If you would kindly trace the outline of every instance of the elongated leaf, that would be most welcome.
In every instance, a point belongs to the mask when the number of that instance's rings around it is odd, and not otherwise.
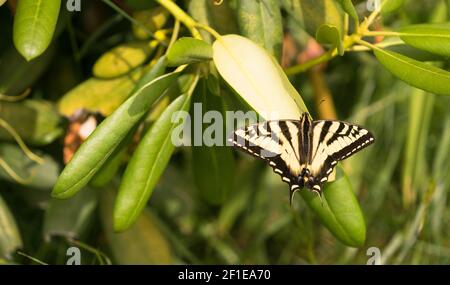
[[[305,29],[308,34],[314,37],[316,34],[319,27],[324,24],[329,24],[337,27],[342,33],[343,27],[343,13],[338,7],[339,4],[334,0],[284,0],[282,3],[286,11]]]
[[[358,21],[358,15],[356,10],[351,0],[338,0],[338,1],[342,7],[345,12],[352,18],[356,21]]]
[[[316,34],[316,38],[319,43],[330,44],[332,45],[332,48],[336,47],[340,56],[344,54],[344,50],[343,45],[341,34],[338,28],[335,26],[327,24],[324,24],[319,27]]]
[[[119,264],[171,264],[172,261],[170,245],[160,230],[155,217],[149,209],[144,210],[143,214],[137,219],[136,223],[125,232],[121,233],[114,232],[112,219],[115,194],[111,189],[104,189],[101,196],[100,207],[100,216],[106,239],[112,251],[115,261]]]
[[[17,226],[14,218],[5,202],[0,195],[0,257],[9,257],[11,253],[12,253],[18,248],[22,247],[22,240]]]
[[[223,203],[233,188],[234,168],[234,163],[232,149],[225,146],[226,137],[225,116],[224,102],[219,93],[218,81],[213,79],[214,78],[211,74],[208,79],[200,81],[195,91],[194,102],[199,104],[194,104],[194,118],[200,114],[210,114],[217,114],[217,116],[205,117],[212,120],[209,125],[202,122],[200,126],[193,122],[193,128],[198,136],[203,134],[204,145],[200,146],[195,146],[195,140],[192,147],[193,157],[192,161],[193,165],[194,180],[201,197],[206,201],[212,204],[219,204]],[[207,128],[214,128],[223,132],[214,131],[212,134]],[[201,112],[198,112],[198,106],[201,106]],[[208,89],[207,84],[212,86]],[[210,133],[210,137],[205,135]]]
[[[178,72],[175,72],[160,76],[146,84],[138,90],[123,104],[112,114],[104,120],[80,147],[72,159],[66,166],[57,181],[53,189],[52,196],[58,198],[68,198],[74,195],[85,186],[102,166],[120,143],[146,113],[154,101],[156,101],[167,88],[178,76]],[[165,60],[163,59],[155,66],[152,71],[153,76],[156,77],[165,71]]]
[[[281,68],[266,51],[248,39],[237,35],[228,35],[222,37],[214,42],[213,47],[214,53],[213,60],[220,74],[249,105],[259,112],[259,114],[268,119],[272,116],[282,119],[298,119],[302,111],[307,110],[303,101],[291,84]]]
[[[156,45],[152,47],[145,43],[138,42],[140,43],[133,43],[123,44],[115,47],[101,56],[95,63],[93,67],[93,75],[100,78],[112,78],[124,75],[128,73],[135,68],[143,64]]]
[[[381,6],[381,12],[384,13],[389,13],[394,12],[401,8],[403,5],[405,1],[406,0],[383,0],[383,2]]]
[[[70,200],[63,200],[53,199],[51,200],[48,208],[45,213],[43,232],[44,238],[49,241],[52,236],[60,236],[79,239],[84,237],[90,227],[93,223],[95,211],[98,200],[98,196],[96,192],[91,189],[87,189],[88,191],[83,191]]]
[[[142,70],[137,70],[129,74],[117,78],[105,80],[106,79],[91,78],[79,84],[65,94],[58,102],[58,110],[63,114],[69,117],[78,110],[83,109],[93,112],[98,112],[105,116],[109,115],[121,105],[131,94],[131,92],[142,74]]]
[[[450,57],[450,23],[446,23],[442,24],[425,24],[408,26],[404,27],[399,30],[400,38],[407,44],[416,48],[420,49],[443,56]]]
[[[386,47],[385,49],[391,51],[398,53],[410,58],[420,61],[424,62],[425,61],[441,61],[445,60],[445,58],[439,55],[423,50],[404,44],[396,44],[398,45],[394,45]]]
[[[270,53],[279,61],[281,57],[283,34],[281,13],[280,11],[279,0],[263,0],[259,1],[238,1],[238,22],[241,34],[246,37],[265,48]]]
[[[129,145],[132,140],[133,136],[135,133],[135,129],[132,129],[123,140],[122,140],[120,144],[115,150],[104,164],[100,170],[96,173],[90,182],[91,186],[98,188],[102,187],[109,183],[113,179],[117,172],[127,152]]]
[[[377,58],[383,66],[397,77],[409,84],[415,87],[437,94],[446,95],[450,95],[450,72],[441,69],[404,56],[395,52],[381,49],[376,49],[374,52]]]
[[[27,191],[27,195],[31,196],[34,189],[49,191],[53,186],[60,172],[60,168],[56,161],[51,156],[38,153],[45,160],[41,165],[29,159],[17,145],[6,143],[0,143],[0,157],[15,171],[17,175],[24,179],[24,185]],[[0,170],[0,178],[11,182],[15,182],[1,167]],[[46,196],[48,196],[48,192],[45,192]]]
[[[168,66],[177,66],[185,64],[189,64],[204,61],[211,60],[213,52],[212,51],[211,45],[201,40],[196,39],[187,37],[183,37],[176,41],[170,49],[167,54]]]
[[[30,99],[25,101],[12,103],[0,101],[0,118],[9,123],[17,132],[26,143],[37,145],[46,145],[52,142],[64,133],[62,117],[57,112],[55,108],[50,102],[42,100],[34,100]],[[4,140],[13,141],[12,136],[2,128],[0,128],[0,139]]]
[[[2,54],[0,61],[0,93],[10,95],[19,95],[32,85],[44,72],[52,59],[55,49],[53,44],[42,56],[35,60],[28,62],[18,53],[16,49],[12,47]]]
[[[29,61],[41,55],[47,48],[49,46],[54,34],[59,13],[61,2],[60,0],[22,0],[18,2],[16,13],[14,19],[13,38],[15,46],[21,55],[28,61]]]
[[[351,184],[347,177],[339,167],[337,169],[337,177],[334,182],[326,184],[324,190],[324,200],[323,205],[314,193],[303,190],[299,192],[308,204],[321,219],[325,226],[340,240],[347,245],[357,247],[363,246],[366,238],[366,230],[364,218],[360,208],[351,188]]]
[[[114,212],[114,229],[117,231],[123,231],[130,227],[137,219],[141,213],[150,197],[155,186],[168,163],[174,149],[174,145],[171,140],[172,136],[172,131],[176,126],[173,121],[178,122],[181,117],[180,111],[188,111],[190,104],[191,94],[185,94],[180,96],[171,103],[142,139],[129,162],[121,183],[116,201]],[[173,120],[172,116],[176,117]]]
[[[227,82],[232,87],[260,114],[268,113],[273,115],[269,119],[299,119],[300,110],[307,111],[300,96],[292,86],[279,66],[268,54],[257,45],[247,39],[234,35],[228,35],[219,39],[213,44],[214,54],[214,61],[219,72]],[[300,191],[306,195],[305,200],[336,238],[347,245],[357,247],[363,245],[365,238],[365,226],[359,205],[353,194],[351,186],[347,179],[342,179],[330,184],[326,187],[336,187],[340,191],[329,191],[325,196],[328,207],[318,207],[315,205],[321,201],[306,191]]]
[[[136,38],[143,40],[150,38],[148,31],[155,33],[155,32],[163,27],[169,18],[169,14],[167,10],[162,7],[157,7],[150,10],[138,11],[133,14],[133,16],[136,20],[136,21],[140,22],[143,26],[139,25],[133,25],[133,33]]]

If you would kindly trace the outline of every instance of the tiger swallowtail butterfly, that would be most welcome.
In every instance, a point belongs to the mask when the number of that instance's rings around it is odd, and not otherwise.
[[[301,115],[300,120],[275,120],[249,125],[241,129],[237,129],[229,139],[236,147],[258,158],[265,160],[272,167],[274,172],[280,175],[283,181],[290,185],[290,200],[291,204],[294,193],[302,188],[306,188],[316,193],[321,197],[323,184],[327,181],[337,163],[366,147],[374,142],[374,137],[369,131],[362,127],[341,121],[325,120],[319,120],[313,121],[306,112]]]

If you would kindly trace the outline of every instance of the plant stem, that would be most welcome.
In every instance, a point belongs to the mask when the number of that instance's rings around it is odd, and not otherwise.
[[[177,18],[175,21],[174,27],[169,44],[167,50],[168,51],[174,43],[177,40],[180,28],[180,22]]]
[[[366,41],[359,39],[355,39],[355,42],[372,50],[381,50],[383,49]]]
[[[402,34],[398,32],[386,31],[367,31],[363,33],[363,36],[399,36]]]
[[[19,101],[26,98],[30,93],[31,92],[30,88],[28,88],[21,94],[16,96],[12,96],[8,95],[0,94],[0,101],[15,102]]]
[[[199,32],[196,28],[196,26],[198,26],[197,22],[193,19],[187,14],[178,6],[173,2],[170,0],[156,0],[156,3],[157,2],[169,11],[173,16],[187,27],[195,38],[202,39],[202,38]]]
[[[318,57],[312,59],[308,61],[301,64],[290,67],[284,70],[287,75],[292,75],[303,72],[314,66],[327,61],[331,59],[337,55],[336,49],[332,49]]]
[[[8,163],[1,158],[0,159],[0,168],[3,168],[8,175],[12,177],[15,181],[21,184],[25,185],[29,182],[28,180],[21,177],[7,164]]]
[[[40,164],[44,163],[44,159],[33,153],[26,145],[20,136],[9,123],[2,119],[0,119],[0,127],[3,127],[14,139],[25,154],[28,158],[36,162],[36,163]]]

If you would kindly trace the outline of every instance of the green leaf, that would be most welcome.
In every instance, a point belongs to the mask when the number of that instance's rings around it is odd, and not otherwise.
[[[0,146],[0,156],[16,173],[20,177],[24,178],[25,182],[23,185],[27,192],[27,196],[33,195],[30,190],[36,189],[47,191],[52,188],[60,172],[60,167],[56,161],[49,155],[40,155],[45,161],[41,164],[37,163],[29,159],[16,144],[2,143]],[[0,170],[0,178],[11,182],[15,182],[1,167]],[[49,192],[44,192],[47,197]],[[19,186],[16,188],[23,188]]]
[[[216,30],[220,34],[229,34],[238,33],[236,18],[234,9],[230,6],[229,1],[224,1],[219,5],[215,5],[214,1],[206,0],[190,0],[188,6],[188,11],[191,16],[198,22],[205,25],[209,26]],[[212,36],[206,31],[200,30],[202,37],[206,42],[211,43],[212,41]]]
[[[14,251],[22,246],[22,240],[15,220],[7,205],[0,195],[0,257],[6,258],[10,256]]]
[[[145,206],[152,193],[154,188],[168,163],[175,147],[171,140],[173,130],[182,118],[180,111],[188,111],[190,104],[192,90],[186,94],[180,96],[171,103],[165,110],[142,139],[129,162],[123,177],[119,190],[114,210],[114,229],[117,231],[123,231],[129,228],[138,218]],[[192,84],[196,85],[196,81]]]
[[[383,0],[383,2],[381,5],[381,12],[384,13],[391,13],[396,11],[402,7],[405,1],[406,0]]]
[[[324,24],[329,24],[338,28],[342,35],[343,25],[343,14],[335,0],[287,0],[282,2],[286,11],[301,25],[302,25],[308,34],[314,37],[316,34],[319,27]]]
[[[83,109],[92,112],[98,112],[105,116],[110,115],[115,110],[131,95],[136,83],[142,74],[142,70],[139,69],[129,74],[117,78],[105,80],[106,79],[91,78],[79,84],[62,96],[58,103],[58,111],[69,117],[78,110]]]
[[[197,134],[208,134],[208,127],[213,127],[219,125],[223,132],[211,134],[211,138],[223,138],[216,144],[210,141],[204,136],[204,145],[196,146],[194,141],[192,148],[192,166],[194,177],[194,181],[202,198],[211,204],[222,204],[228,196],[233,187],[234,169],[235,169],[232,149],[226,146],[225,142],[227,137],[225,123],[225,111],[223,99],[220,94],[218,81],[210,74],[207,80],[201,80],[198,85],[194,95],[194,102],[201,104],[201,112],[195,114],[192,118],[202,113],[202,119],[207,112],[212,111],[222,116],[211,118],[211,124],[201,123],[201,131],[199,126],[193,121],[193,128]],[[197,109],[196,104],[194,110]]]
[[[445,58],[439,55],[423,50],[421,50],[405,44],[397,44],[395,45],[391,45],[386,47],[385,49],[391,51],[398,53],[410,58],[420,61],[424,62],[425,61],[441,61],[445,60]]]
[[[100,202],[100,216],[105,236],[115,260],[119,264],[128,264],[132,265],[139,264],[171,264],[172,261],[170,245],[158,226],[157,219],[149,209],[144,210],[143,214],[137,219],[136,223],[125,232],[121,233],[114,232],[112,218],[113,214],[114,196],[114,192],[110,189],[103,189]]]
[[[212,50],[211,45],[201,40],[188,37],[184,37],[177,40],[168,51],[167,56],[168,66],[177,66],[185,64],[189,64],[199,62],[210,60],[212,59]]]
[[[13,95],[18,95],[22,93],[34,83],[45,71],[54,55],[55,49],[53,44],[43,55],[35,60],[28,62],[18,53],[16,49],[12,47],[2,54],[0,61],[0,94]],[[10,68],[12,66],[15,68]]]
[[[58,198],[68,198],[74,195],[86,185],[107,160],[129,132],[140,120],[147,112],[151,106],[171,84],[178,77],[178,72],[171,73],[156,77],[165,71],[165,60],[163,59],[151,70],[152,76],[156,78],[144,85],[139,89],[113,113],[104,120],[80,147],[72,159],[66,166],[57,181],[53,189],[52,196]]]
[[[397,77],[409,84],[415,87],[437,94],[446,95],[450,95],[450,72],[441,69],[404,56],[395,52],[376,48],[378,49],[374,49],[374,53],[377,58],[384,67]]]
[[[237,1],[238,22],[240,29],[240,33],[244,36],[263,47],[279,61],[281,60],[283,33],[282,20],[279,1],[277,0],[262,0],[258,1]]]
[[[89,189],[85,189],[88,191],[83,191],[71,199],[69,200],[64,200],[52,199],[45,213],[43,228],[43,235],[48,242],[52,236],[60,236],[80,239],[86,236],[87,233],[95,218],[95,212],[98,201],[98,193]]]
[[[104,164],[93,177],[89,184],[92,186],[98,188],[102,187],[109,183],[114,178],[122,163],[127,153],[128,148],[131,141],[135,132],[134,128],[126,137],[126,138],[122,140],[120,144],[114,151],[108,159]]]
[[[21,0],[18,1],[16,13],[14,18],[13,37],[14,45],[22,56],[28,61],[29,61],[41,55],[47,48],[50,44],[54,34],[59,13],[61,1],[59,0]]]
[[[327,24],[322,24],[318,29],[316,35],[316,39],[319,43],[326,44],[331,44],[333,48],[337,48],[339,55],[343,55],[344,53],[344,49],[341,35],[339,29],[335,26]]]
[[[155,33],[156,31],[161,29],[166,23],[169,17],[168,11],[162,7],[159,6],[150,10],[138,11],[133,14],[133,18],[138,22],[143,25],[139,25],[133,24],[133,33],[135,37],[141,40],[149,39],[150,37],[148,31]]]
[[[59,137],[64,133],[64,129],[62,125],[63,121],[61,116],[57,112],[54,106],[49,101],[29,99],[21,102],[6,102],[0,101],[0,118],[9,123],[18,133],[25,142],[30,144],[39,146],[49,144]],[[10,134],[0,127],[0,139],[3,140],[14,141]]]
[[[235,35],[227,35],[219,39],[213,44],[214,54],[214,61],[219,72],[229,85],[260,114],[271,114],[270,119],[299,119],[300,111],[307,112],[306,108],[301,97],[293,87],[279,65],[261,48],[249,40]],[[365,225],[358,202],[354,196],[348,179],[339,177],[337,182],[329,183],[324,192],[328,207],[316,207],[321,200],[307,191],[300,191],[310,206],[336,238],[350,246],[361,246],[365,238]],[[328,187],[336,187],[337,191],[328,191]]]
[[[93,75],[99,78],[106,78],[104,79],[112,78],[124,75],[130,72],[130,71],[143,64],[156,46],[150,47],[147,43],[137,42],[133,43],[122,44],[113,48],[102,55],[95,63],[93,67]]]
[[[213,45],[214,54],[213,59],[219,73],[244,100],[261,115],[268,118],[273,115],[277,115],[281,119],[296,119],[300,118],[301,111],[307,110],[302,99],[290,82],[280,66],[265,50],[248,39],[237,35],[226,35],[215,41]]]
[[[324,194],[323,205],[317,195],[309,191],[301,190],[300,192],[302,196],[308,204],[320,218],[324,224],[337,238],[348,246],[359,247],[363,246],[366,238],[366,230],[364,218],[351,186],[350,182],[347,177],[343,172],[339,166],[337,170],[336,180],[331,183],[326,183],[323,194]]]
[[[357,22],[359,21],[357,12],[351,0],[338,0],[339,3],[344,11],[352,18]]]
[[[441,24],[425,24],[415,25],[403,27],[399,30],[399,35],[402,40],[407,44],[416,48],[440,55],[447,57],[450,57],[450,23],[443,23]]]

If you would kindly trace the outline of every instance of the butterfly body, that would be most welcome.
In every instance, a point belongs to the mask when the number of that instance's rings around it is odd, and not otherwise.
[[[289,120],[267,121],[262,123],[250,125],[235,131],[229,140],[238,148],[269,163],[275,172],[281,176],[282,180],[290,185],[291,201],[295,191],[306,188],[321,195],[323,185],[339,161],[346,158],[374,142],[374,137],[369,131],[359,126],[340,121],[322,120],[312,121],[307,113],[303,113],[299,120]]]

